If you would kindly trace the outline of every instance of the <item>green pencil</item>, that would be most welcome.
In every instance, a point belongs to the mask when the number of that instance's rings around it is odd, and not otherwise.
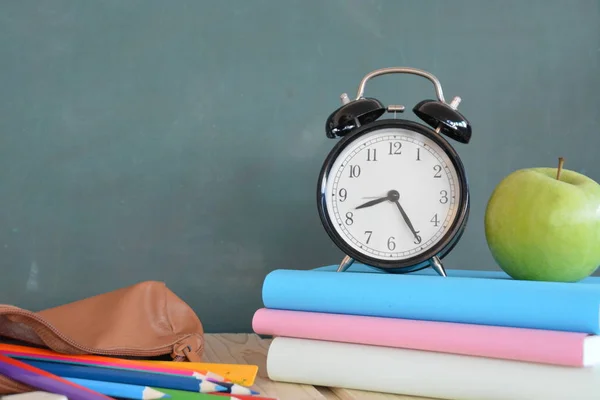
[[[171,396],[169,400],[239,400],[235,395],[231,395],[230,397],[205,393],[187,391],[171,389],[151,387],[154,389],[167,394]]]

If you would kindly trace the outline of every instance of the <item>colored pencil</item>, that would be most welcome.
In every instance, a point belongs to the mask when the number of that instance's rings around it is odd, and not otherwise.
[[[173,374],[191,376],[198,376],[198,374],[210,376],[225,382],[236,383],[240,384],[240,381],[234,382],[230,379],[221,376],[205,369],[196,370],[185,368],[178,368],[175,366],[163,366],[145,361],[140,361],[92,355],[69,355],[55,352],[50,350],[18,345],[6,344],[0,343],[0,354],[4,354],[17,359],[30,359],[46,361],[50,360],[55,361],[61,361],[67,363],[104,366],[111,368],[133,369],[166,374]],[[229,364],[209,364],[218,366],[222,369],[221,365],[226,367]]]
[[[185,391],[174,390],[154,387],[156,389],[164,392],[172,396],[170,400],[229,400],[227,399],[236,400],[278,400],[268,397],[262,397],[243,395],[237,395],[226,393],[216,393],[206,394],[196,393]]]
[[[217,374],[210,371],[202,370],[200,370],[195,372],[195,376],[202,379],[206,379],[208,378],[215,379],[222,382],[235,383],[236,383],[222,376]]]
[[[131,370],[120,370],[91,366],[86,366],[67,364],[48,361],[24,360],[23,362],[62,377],[86,379],[129,384],[145,386],[149,384],[166,388],[199,392],[205,393],[226,391],[228,389],[214,383],[189,376],[166,375],[135,371]]]
[[[205,379],[209,377],[220,381],[232,383],[232,382],[220,376],[209,371],[204,371],[198,372],[191,370],[184,370],[180,371],[164,368],[164,371],[160,371],[145,369],[143,365],[139,368],[135,368],[128,366],[119,366],[102,361],[98,362],[94,361],[86,361],[76,360],[70,357],[54,356],[25,355],[21,353],[7,352],[4,355],[24,361],[29,360],[33,360],[55,362],[69,364],[88,366],[93,366],[101,368],[105,368],[127,370],[132,370],[140,372],[153,373],[167,375],[185,376]]]
[[[186,375],[193,376],[195,371],[183,368],[168,368],[157,365],[148,364],[144,361],[140,361],[116,358],[92,355],[70,355],[59,353],[49,350],[24,346],[0,343],[0,354],[4,354],[18,359],[27,358],[43,360],[58,360],[67,362],[91,364],[105,365],[113,368],[117,366],[125,368],[134,368],[163,373]]]
[[[54,379],[63,383],[91,393],[97,395],[101,395],[101,397],[106,399],[108,397],[102,395],[99,393],[82,386],[73,383],[59,376],[42,369],[36,368],[26,363],[22,362],[18,360],[13,360],[9,357],[3,357],[0,353],[0,362],[3,361],[20,367],[27,370],[49,378]],[[37,391],[37,393],[43,393],[46,391]],[[27,393],[33,393],[32,391]]]
[[[139,400],[153,400],[167,398],[171,397],[169,395],[147,386],[134,385],[119,383],[84,379],[74,378],[64,378],[72,382],[111,397],[116,397],[124,399]]]
[[[86,361],[72,359],[68,357],[62,357],[30,355],[23,355],[19,353],[5,353],[7,356],[25,361],[29,360],[38,361],[52,362],[84,366],[91,366],[99,368],[104,368],[122,370],[127,370],[148,373],[160,374],[164,375],[177,376],[194,377],[201,378],[203,375],[194,371],[184,371],[184,373],[180,373],[177,371],[170,371],[166,370],[165,372],[139,368],[134,368],[127,366],[126,367],[110,364],[106,362]]]
[[[246,394],[258,394],[258,392],[255,392],[248,388],[244,386],[229,382],[223,381],[221,377],[215,374],[210,373],[208,374],[202,374],[198,373],[196,377],[200,379],[207,380],[225,387],[229,389],[223,393]]]
[[[37,389],[66,396],[70,400],[111,400],[111,398],[87,388],[77,385],[46,371],[21,362],[2,355],[0,355],[0,374],[17,381]]]
[[[222,391],[225,393],[229,393],[237,395],[239,394],[248,395],[256,395],[260,393],[249,388],[237,384],[224,382],[220,382],[211,378],[208,378],[208,382],[209,381],[224,387],[228,390]]]
[[[216,396],[221,397],[221,400],[229,398],[226,396],[236,396],[234,397],[240,400],[279,400],[278,398],[268,397],[259,396],[255,395],[231,394],[227,393],[215,393],[212,395]]]

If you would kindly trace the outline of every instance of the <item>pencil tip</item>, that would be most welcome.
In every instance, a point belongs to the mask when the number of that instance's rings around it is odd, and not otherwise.
[[[231,393],[238,395],[256,395],[260,393],[258,392],[246,387],[237,385],[233,385],[231,389]]]
[[[153,400],[169,398],[172,396],[152,388],[148,387],[146,387],[143,392],[143,399],[146,400]]]
[[[199,386],[200,392],[204,393],[209,392],[223,392],[227,390],[227,388],[209,381],[202,381]]]
[[[214,379],[220,381],[225,381],[226,379],[222,376],[212,372],[208,371],[206,374],[206,377]]]
[[[229,389],[225,387],[220,385],[215,385],[216,391],[223,391],[223,392],[228,390]]]

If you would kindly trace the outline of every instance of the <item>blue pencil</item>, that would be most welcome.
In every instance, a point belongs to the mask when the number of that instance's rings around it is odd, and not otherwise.
[[[28,360],[22,360],[22,362],[65,378],[75,378],[102,381],[144,386],[160,387],[170,389],[204,393],[219,392],[226,392],[228,389],[222,386],[206,380],[202,380],[192,376],[170,376],[137,371],[118,370],[92,366],[86,366],[67,364],[48,361]]]
[[[155,400],[172,397],[167,394],[146,386],[134,385],[120,383],[74,378],[65,378],[66,380],[111,397],[116,397],[124,399],[139,400]]]

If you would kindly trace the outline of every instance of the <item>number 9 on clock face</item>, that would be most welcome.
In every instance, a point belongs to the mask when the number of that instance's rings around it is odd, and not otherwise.
[[[412,266],[425,262],[432,257],[446,254],[458,239],[465,223],[468,198],[467,184],[463,166],[451,146],[438,134],[426,127],[406,121],[390,120],[372,124],[369,128],[342,139],[330,153],[321,172],[319,192],[319,213],[329,235],[340,248],[353,258],[374,266],[390,268]]]

